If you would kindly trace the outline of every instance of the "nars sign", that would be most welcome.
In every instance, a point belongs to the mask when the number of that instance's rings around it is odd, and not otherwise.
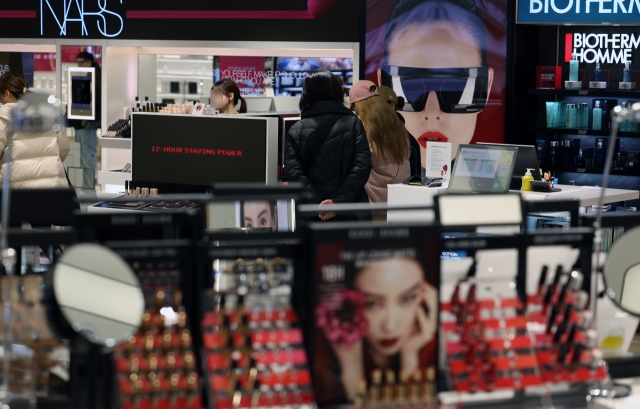
[[[549,24],[581,23],[598,24],[609,23],[640,24],[640,0],[517,0],[517,7],[518,23]]]
[[[122,3],[123,0],[41,0],[39,13],[41,29],[41,35],[44,35],[47,24],[56,24],[60,31],[60,36],[89,36],[91,31],[97,30],[102,35],[106,37],[116,37],[121,33],[124,27],[124,21],[121,15],[109,9],[109,3]]]

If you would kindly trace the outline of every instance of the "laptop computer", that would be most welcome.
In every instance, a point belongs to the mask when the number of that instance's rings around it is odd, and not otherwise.
[[[459,145],[454,167],[447,192],[451,194],[492,193],[508,193],[519,147],[500,145]]]
[[[518,151],[510,186],[510,190],[521,190],[522,184],[522,178],[526,173],[528,169],[533,169],[532,174],[535,180],[539,181],[541,178],[540,166],[538,160],[536,147],[529,145],[501,144],[477,142],[477,145],[498,146],[508,146],[517,147]]]

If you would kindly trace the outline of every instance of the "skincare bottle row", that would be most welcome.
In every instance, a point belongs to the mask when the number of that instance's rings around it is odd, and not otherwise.
[[[547,128],[554,128],[579,129],[589,129],[590,122],[589,119],[590,113],[589,104],[585,103],[574,104],[563,101],[546,103],[547,111]],[[596,99],[591,118],[591,129],[596,130],[603,130],[603,110],[600,101]],[[637,128],[634,123],[623,123],[620,130],[627,132],[636,132]]]
[[[594,147],[584,147],[580,139],[557,141],[538,140],[537,144],[540,166],[572,167],[585,168],[600,169],[604,168],[606,153],[608,142],[608,138],[596,138]],[[629,170],[638,169],[638,152],[627,151],[621,150],[618,143],[614,149],[612,168],[618,170]],[[548,142],[548,151],[546,147]]]
[[[565,127],[571,129],[587,129],[588,125],[589,113],[588,104],[584,103],[578,104],[568,104],[567,107],[566,116]]]

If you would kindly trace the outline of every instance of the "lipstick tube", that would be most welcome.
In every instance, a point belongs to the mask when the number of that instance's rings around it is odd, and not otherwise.
[[[394,393],[394,389],[396,381],[395,373],[391,370],[387,370],[385,373],[385,380],[386,382],[383,391],[383,396],[384,404],[391,405],[393,401]]]
[[[367,385],[365,380],[360,380],[358,384],[357,392],[354,403],[354,409],[366,409],[366,401]]]
[[[574,348],[571,365],[571,372],[575,371],[580,364],[581,358],[581,356],[585,348],[586,347],[582,344],[576,344]]]
[[[537,291],[538,296],[542,295],[543,290],[548,274],[549,267],[545,265],[542,269],[539,279]]]
[[[372,373],[372,386],[370,392],[370,401],[373,407],[377,407],[380,403],[381,392],[382,376],[382,370],[374,370]]]
[[[408,403],[407,397],[408,373],[404,370],[400,370],[400,383],[398,384],[396,396],[396,400],[398,403],[398,405],[404,405]]]
[[[428,404],[433,404],[435,401],[436,392],[435,375],[435,368],[431,367],[427,369],[427,382],[425,390],[425,402]]]
[[[421,396],[420,389],[421,391],[422,377],[422,373],[420,370],[416,370],[413,375],[412,383],[410,385],[410,397],[413,404],[417,406],[420,402]]]

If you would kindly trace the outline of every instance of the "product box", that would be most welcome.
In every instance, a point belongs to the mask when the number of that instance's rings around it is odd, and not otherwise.
[[[542,167],[547,163],[546,159],[548,142],[546,139],[537,139],[536,142],[537,154],[539,166]]]
[[[602,130],[610,130],[612,122],[611,113],[614,107],[618,105],[618,99],[600,99],[594,98],[591,102],[592,106],[591,107],[591,113],[595,107],[595,102],[596,100],[600,101],[600,106],[602,109]]]
[[[562,82],[562,66],[537,66],[537,89],[560,89]]]
[[[439,286],[440,277],[439,234],[430,226],[407,226],[379,227],[332,223],[316,223],[311,225],[313,259],[312,270],[313,278],[309,325],[309,346],[316,399],[319,406],[341,404],[353,401],[359,382],[365,379],[370,386],[374,371],[413,374],[419,370],[424,378],[426,371],[437,371],[438,354]]]

